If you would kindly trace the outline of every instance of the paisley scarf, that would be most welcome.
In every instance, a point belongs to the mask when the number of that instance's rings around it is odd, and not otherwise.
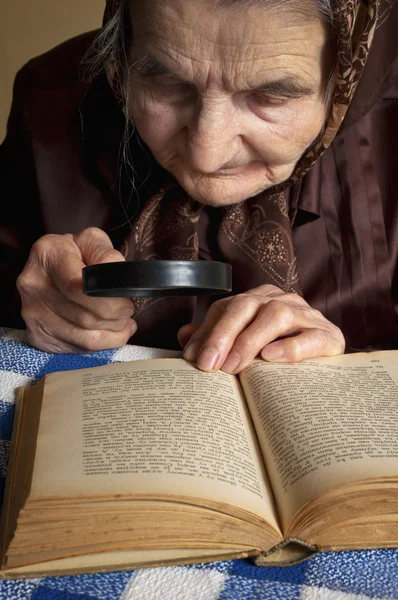
[[[176,183],[161,185],[144,206],[132,224],[132,230],[125,242],[124,256],[129,259],[197,259],[201,257],[229,262],[233,268],[233,294],[238,293],[266,283],[275,285],[287,292],[301,293],[291,226],[293,214],[288,205],[289,199],[302,178],[332,142],[342,124],[366,63],[378,20],[383,17],[379,4],[389,0],[337,0],[334,15],[334,25],[336,33],[337,61],[335,71],[335,85],[329,114],[322,134],[304,154],[287,182],[236,205],[210,210],[196,202]],[[136,315],[139,328],[133,342],[176,347],[176,330],[194,318],[196,298],[154,298],[150,299],[135,299]],[[117,11],[121,0],[107,0],[104,20],[105,24]],[[209,221],[216,216],[217,230],[211,227],[214,240],[209,251],[204,239],[209,238]]]

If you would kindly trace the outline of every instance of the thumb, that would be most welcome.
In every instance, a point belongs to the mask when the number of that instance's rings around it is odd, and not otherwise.
[[[126,261],[125,260],[124,256],[114,248],[112,242],[107,234],[99,228],[91,227],[73,236],[73,241],[79,248],[84,264],[88,266],[95,264]]]

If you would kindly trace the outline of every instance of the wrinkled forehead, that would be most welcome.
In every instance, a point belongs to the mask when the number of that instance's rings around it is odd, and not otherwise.
[[[174,54],[178,46],[181,54],[191,58],[196,56],[202,60],[213,60],[216,54],[221,60],[226,57],[243,60],[252,60],[264,57],[265,47],[268,47],[267,54],[283,55],[290,45],[299,43],[303,53],[310,55],[320,52],[325,39],[325,25],[321,20],[315,9],[304,14],[302,10],[296,10],[292,3],[275,2],[271,0],[223,0],[146,0],[142,2],[133,2],[131,7],[134,47],[144,47],[161,48],[162,52]],[[313,7],[313,0],[301,0],[295,4],[301,6],[307,2]]]

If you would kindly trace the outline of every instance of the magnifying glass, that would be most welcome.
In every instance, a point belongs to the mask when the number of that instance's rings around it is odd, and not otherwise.
[[[183,296],[213,295],[227,293],[232,290],[232,270],[231,265],[219,261],[185,260],[139,260],[133,261],[107,263],[88,266],[83,269],[83,292],[90,296],[115,297]]]

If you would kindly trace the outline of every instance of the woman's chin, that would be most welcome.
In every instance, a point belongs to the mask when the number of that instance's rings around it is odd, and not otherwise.
[[[182,172],[174,173],[175,177],[188,194],[195,200],[203,204],[215,207],[231,205],[242,202],[249,198],[253,197],[265,190],[288,179],[291,173],[291,169],[280,169],[276,177],[271,178],[264,166],[257,163],[232,172],[211,174],[202,174]]]
[[[268,181],[250,184],[246,181],[223,180],[219,180],[215,178],[208,178],[204,177],[197,181],[187,180],[178,178],[180,184],[193,199],[203,204],[215,207],[231,205],[236,204],[256,195],[273,185]]]

